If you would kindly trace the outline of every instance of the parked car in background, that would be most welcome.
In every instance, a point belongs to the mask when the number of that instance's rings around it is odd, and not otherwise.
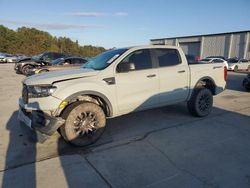
[[[227,59],[223,56],[209,56],[205,58],[217,58],[225,60]]]
[[[228,67],[228,62],[226,60],[219,58],[211,58],[207,57],[207,58],[202,59],[201,58],[200,63],[224,63],[224,64],[228,70],[229,65]]]
[[[0,63],[7,63],[6,59],[5,54],[1,54],[0,57]]]
[[[46,52],[44,53],[36,56],[30,57],[32,58],[27,58],[19,60],[15,65],[14,70],[15,68],[16,73],[20,73],[25,75],[29,75],[28,74],[32,68],[33,69],[39,67],[51,65],[51,62],[56,59],[65,57],[68,55],[64,54],[55,52]]]
[[[250,91],[250,72],[245,79],[244,77],[244,79],[242,83],[243,87],[248,91]]]
[[[16,54],[17,58],[17,61],[20,61],[26,59],[31,59],[31,56],[29,56],[21,54]]]
[[[28,74],[29,75],[37,74],[45,72],[61,70],[70,69],[78,68],[87,62],[87,60],[83,58],[79,57],[68,57],[66,58],[60,58],[55,60],[51,62],[51,65],[47,66],[38,67],[30,70]]]
[[[231,70],[237,72],[239,70],[246,70],[250,71],[250,61],[246,59],[231,58],[227,60],[228,62],[229,67],[228,70]]]
[[[15,63],[17,60],[17,56],[13,55],[7,54],[5,57],[7,63]]]

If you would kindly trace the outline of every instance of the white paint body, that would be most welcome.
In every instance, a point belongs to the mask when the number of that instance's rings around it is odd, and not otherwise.
[[[82,91],[99,93],[109,101],[112,107],[112,117],[118,116],[132,112],[157,107],[188,101],[194,88],[201,78],[209,78],[213,80],[216,86],[215,91],[216,95],[224,90],[226,83],[224,79],[224,63],[212,64],[200,64],[188,65],[185,55],[180,47],[170,46],[154,45],[152,46],[143,46],[130,48],[105,69],[100,71],[96,71],[88,69],[79,69],[53,72],[32,76],[23,81],[25,85],[35,85],[52,84],[57,87],[56,91],[51,96],[42,98],[30,98],[29,103],[24,105],[21,98],[19,103],[23,108],[32,110],[55,111],[63,100],[65,100],[72,95]],[[155,48],[164,48],[177,49],[179,52],[181,60],[180,64],[175,66],[161,67],[143,70],[134,71],[122,73],[118,73],[116,70],[117,65],[126,57],[131,53],[137,50],[146,49],[152,49]],[[115,78],[115,84],[109,86],[103,79],[111,77]],[[152,75],[156,75],[153,77],[148,77],[148,75]],[[59,80],[66,80],[64,81],[56,82]]]

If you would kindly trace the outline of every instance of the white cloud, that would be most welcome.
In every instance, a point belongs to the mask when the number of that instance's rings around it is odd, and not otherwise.
[[[52,30],[60,30],[77,29],[81,29],[96,28],[100,28],[104,26],[96,25],[88,25],[74,24],[56,23],[34,23],[28,22],[16,21],[4,20],[0,20],[0,25],[1,23],[6,24],[10,24],[20,26],[33,27],[41,29]]]
[[[128,16],[128,13],[126,12],[117,12],[113,15],[118,16]]]
[[[126,12],[119,12],[111,13],[95,12],[73,12],[71,13],[66,14],[68,15],[82,17],[94,17],[109,16],[117,16],[121,17],[124,16],[128,16],[128,13]]]
[[[72,12],[74,13],[69,13],[69,15],[83,17],[97,17],[104,16],[107,14],[100,12]]]

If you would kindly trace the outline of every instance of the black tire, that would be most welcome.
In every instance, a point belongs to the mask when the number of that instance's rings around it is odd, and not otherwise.
[[[204,117],[208,115],[211,112],[213,104],[213,96],[210,90],[205,88],[198,88],[194,89],[193,93],[190,99],[187,103],[187,106],[190,113],[195,116],[200,117]]]
[[[65,120],[65,124],[60,127],[60,132],[64,139],[74,145],[79,146],[86,146],[92,144],[98,140],[103,133],[105,129],[106,122],[106,118],[104,112],[101,107],[96,104],[88,102],[76,102],[72,104],[64,111],[62,116]]]
[[[24,65],[21,70],[21,73],[27,76],[29,74],[29,70],[35,67],[31,65]]]
[[[238,66],[235,66],[234,68],[234,72],[238,72]]]

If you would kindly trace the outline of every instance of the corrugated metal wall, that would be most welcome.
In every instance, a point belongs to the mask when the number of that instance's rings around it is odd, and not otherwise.
[[[186,37],[166,39],[164,40],[166,45],[174,45],[181,46],[183,49],[185,53],[190,53],[194,55],[198,53],[200,54],[197,54],[203,58],[209,56],[215,55],[219,56],[223,56],[226,58],[234,57],[245,58],[250,59],[250,32],[243,32],[241,33],[233,33],[221,34],[215,35],[217,34],[211,35]],[[195,45],[195,50],[193,47],[193,43],[195,43],[200,45],[200,49],[199,51],[197,45]],[[157,43],[157,40],[155,40],[150,43]],[[163,39],[161,39],[162,43]]]
[[[175,45],[175,39],[168,39],[170,40],[166,40],[165,43],[165,44],[170,45]]]
[[[202,57],[213,56],[215,56],[214,55],[227,57],[229,54],[229,53],[230,35],[221,35],[217,36],[208,36],[204,37],[203,42],[203,50]]]
[[[245,43],[246,34],[244,33],[240,33],[242,34],[234,34],[233,37],[232,41],[231,52],[230,56],[233,57],[239,57],[243,58],[244,55]]]
[[[196,56],[200,56],[200,44],[201,46],[200,42],[188,42],[184,43],[179,43],[180,46],[186,55],[187,54]]]

